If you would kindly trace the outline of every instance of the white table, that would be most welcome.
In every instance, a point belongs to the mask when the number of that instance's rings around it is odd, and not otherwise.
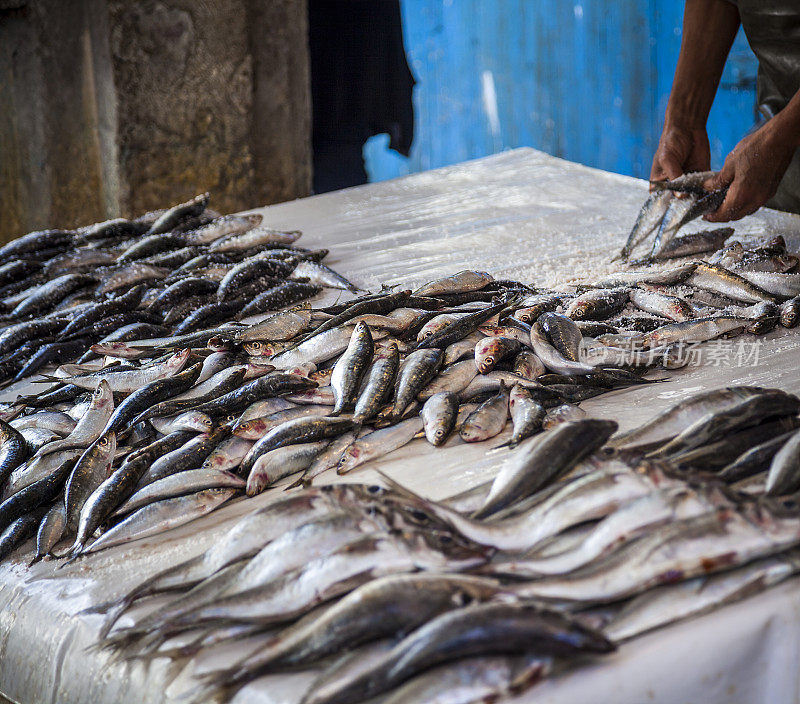
[[[412,285],[465,268],[485,269],[497,276],[544,284],[596,278],[616,268],[609,260],[622,244],[646,193],[645,182],[582,167],[526,148],[460,165],[261,209],[268,225],[304,230],[303,245],[330,247],[329,264],[367,289],[383,283]],[[202,551],[226,526],[264,501],[264,496],[232,504],[185,528],[126,548],[110,550],[56,572],[52,562],[27,569],[30,549],[0,565],[0,692],[20,704],[98,702],[136,703],[170,701],[187,687],[192,668],[235,655],[235,651],[216,653],[192,664],[171,684],[166,677],[167,661],[157,661],[148,668],[107,665],[105,656],[85,651],[95,640],[101,619],[78,612],[125,590],[146,575]],[[540,703],[609,702],[616,704],[718,702],[746,704],[800,702],[800,584],[794,579],[759,596],[640,638],[597,664],[546,682],[518,699]],[[681,398],[701,390],[729,384],[763,384],[800,392],[800,334],[780,329],[758,340],[758,366],[701,366],[679,370],[670,383],[617,391],[581,404],[592,414],[615,419],[626,429]],[[354,481],[371,481],[375,466],[433,498],[444,496],[489,478],[503,454],[486,455],[485,445],[466,445],[455,438],[438,450],[419,440],[345,478]],[[306,674],[265,678],[242,690],[234,701],[293,704],[307,679]],[[795,248],[800,248],[800,218],[763,210],[736,225],[737,235],[783,233]]]

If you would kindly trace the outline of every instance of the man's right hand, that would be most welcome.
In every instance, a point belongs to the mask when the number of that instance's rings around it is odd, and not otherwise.
[[[665,125],[651,166],[650,181],[671,180],[685,173],[710,170],[710,150],[708,137],[705,128],[695,129]]]

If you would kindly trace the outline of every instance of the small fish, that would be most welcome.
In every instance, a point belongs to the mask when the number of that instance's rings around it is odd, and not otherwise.
[[[418,394],[419,400],[424,401],[441,392],[447,392],[458,393],[466,389],[479,372],[473,359],[467,359],[453,364],[444,369],[427,384]]]
[[[656,231],[663,220],[669,206],[674,197],[672,191],[668,190],[654,191],[649,195],[641,209],[626,242],[617,258],[627,260],[634,249]]]
[[[320,441],[301,443],[278,448],[267,452],[259,456],[250,469],[247,480],[246,490],[247,496],[254,496],[285,477],[308,468],[318,455],[326,448],[330,441],[326,439]]]
[[[459,293],[479,290],[485,287],[493,281],[493,277],[486,272],[465,270],[447,277],[436,280],[426,284],[413,292],[413,295],[421,297],[425,296],[434,297],[443,294]]]
[[[687,283],[702,289],[747,302],[754,303],[765,301],[776,302],[775,296],[742,276],[717,265],[700,262],[695,265],[694,273],[687,279]]]
[[[418,416],[401,421],[389,427],[374,431],[354,441],[343,453],[337,469],[337,474],[345,474],[368,461],[384,456],[408,443],[422,430],[423,422]]]
[[[138,510],[106,532],[84,550],[84,554],[131,542],[176,528],[211,512],[237,493],[236,488],[216,488],[152,503]]]
[[[544,407],[533,398],[530,391],[516,384],[511,390],[509,397],[509,412],[512,420],[513,430],[512,435],[507,445],[514,448],[521,442],[541,430],[545,411]]]
[[[422,419],[426,438],[433,445],[437,447],[443,444],[448,438],[454,429],[458,414],[459,402],[458,397],[455,393],[447,391],[434,394],[427,399],[420,413]]]
[[[542,428],[546,430],[553,428],[563,423],[572,421],[581,420],[587,417],[587,412],[574,404],[566,403],[554,407],[547,410],[542,421]]]
[[[625,288],[617,288],[615,289],[593,289],[577,297],[570,303],[565,312],[566,316],[574,320],[604,320],[613,316],[622,311],[629,299],[629,290]]]
[[[690,320],[695,316],[691,306],[683,299],[654,291],[635,288],[630,291],[630,302],[642,311],[667,318],[676,322],[682,322]]]
[[[643,348],[659,348],[678,343],[695,343],[713,339],[727,333],[747,327],[751,323],[748,319],[733,315],[716,315],[711,317],[699,318],[683,322],[666,324],[642,336],[641,340]]]
[[[339,358],[334,366],[330,381],[334,392],[335,404],[331,415],[337,415],[354,404],[362,378],[373,356],[374,348],[372,336],[366,323],[360,322],[355,326],[348,346]]]
[[[772,496],[783,496],[795,492],[800,486],[800,432],[795,432],[782,446],[775,454],[770,464],[766,485],[766,494]]]
[[[65,502],[67,527],[71,530],[77,530],[82,508],[89,497],[100,484],[109,476],[111,467],[116,450],[116,434],[111,431],[103,434],[81,455],[68,478],[65,490]]]
[[[370,420],[375,416],[391,391],[399,366],[399,354],[396,343],[391,342],[387,345],[378,349],[373,360],[372,365],[366,375],[366,380],[356,402],[353,418],[354,424],[360,424]]]
[[[440,369],[443,359],[443,352],[439,349],[433,348],[429,349],[424,348],[413,352],[406,357],[399,371],[393,405],[392,415],[396,418],[401,416],[409,405],[434,377]]]
[[[487,337],[477,343],[475,347],[475,365],[479,373],[485,374],[493,370],[498,363],[507,357],[515,355],[521,350],[522,345],[518,340],[505,337]]]
[[[477,442],[492,438],[502,432],[506,424],[508,416],[509,392],[506,386],[501,383],[501,388],[496,395],[483,402],[466,418],[459,431],[460,438],[466,442]]]

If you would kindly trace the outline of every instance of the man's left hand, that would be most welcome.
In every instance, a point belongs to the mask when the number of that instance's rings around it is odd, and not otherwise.
[[[710,222],[725,222],[742,218],[753,213],[774,195],[794,155],[794,144],[782,136],[780,126],[774,117],[759,129],[742,139],[728,156],[720,172],[704,184],[706,190],[717,190],[729,185],[727,196],[718,209],[706,215],[705,219]]]

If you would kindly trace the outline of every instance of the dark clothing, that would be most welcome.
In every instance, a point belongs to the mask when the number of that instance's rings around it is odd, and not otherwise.
[[[414,80],[409,68],[404,50],[399,0],[309,0],[309,31],[313,120],[314,180],[315,193],[367,182],[361,152],[365,140],[374,135],[388,132],[391,148],[407,156],[413,139],[413,118],[412,91]],[[336,152],[342,153],[342,163],[337,165]]]
[[[760,111],[768,120],[783,109],[800,88],[800,0],[730,0],[738,6],[742,27],[750,45],[759,62],[757,85],[757,98]],[[795,155],[774,197],[766,205],[784,211],[800,213],[800,149]]]

